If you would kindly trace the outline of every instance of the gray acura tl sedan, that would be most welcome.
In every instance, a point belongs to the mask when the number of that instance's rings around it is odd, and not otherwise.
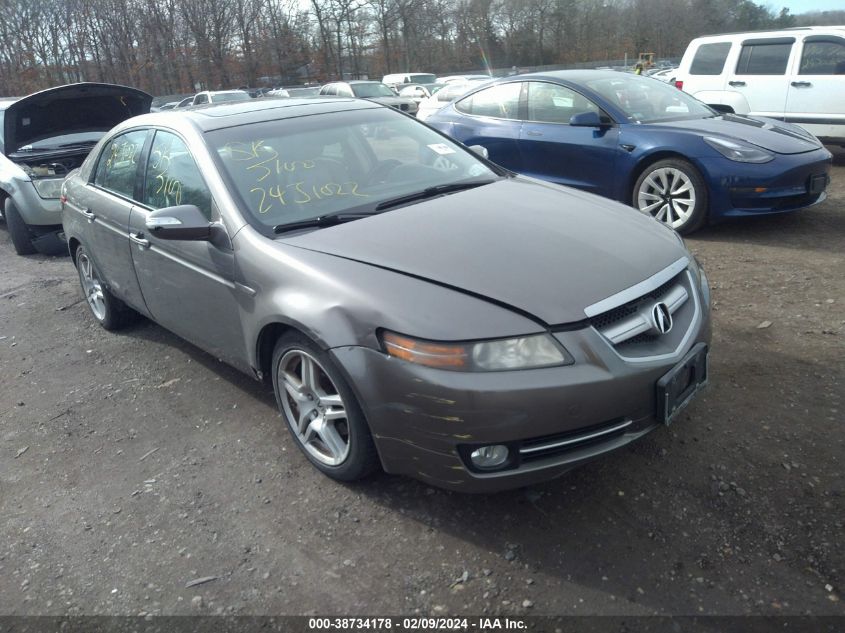
[[[510,173],[395,109],[357,99],[267,100],[145,115],[124,122],[108,133],[63,186],[63,224],[90,312],[107,329],[115,329],[139,312],[219,358],[273,385],[281,415],[302,452],[321,472],[340,480],[356,480],[379,468],[415,477],[435,486],[470,492],[495,491],[551,478],[669,423],[707,380],[710,300],[706,276],[676,233],[650,217],[613,201]]]

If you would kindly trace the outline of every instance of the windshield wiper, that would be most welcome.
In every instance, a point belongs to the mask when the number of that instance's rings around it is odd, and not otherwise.
[[[455,192],[474,188],[495,182],[493,180],[485,180],[481,181],[463,182],[433,186],[414,193],[387,200],[380,203],[376,206],[376,211],[380,211],[404,204]]]
[[[311,228],[322,228],[335,225],[349,221],[361,219],[375,214],[374,213],[337,213],[276,225],[273,229],[276,234],[280,234],[298,229]]]

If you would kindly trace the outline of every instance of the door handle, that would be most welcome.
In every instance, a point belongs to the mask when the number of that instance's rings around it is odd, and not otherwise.
[[[529,130],[525,132],[527,136],[538,137],[542,137],[543,133],[538,131],[530,130]]]
[[[86,208],[79,208],[80,212],[89,222],[93,222],[96,218],[96,214],[95,214],[88,209]]]
[[[144,238],[142,233],[129,233],[129,240],[137,244],[143,249],[149,248],[150,244],[150,241]]]
[[[746,86],[746,82],[742,81],[728,81],[729,85],[735,87]]]
[[[793,81],[792,83],[791,81],[791,86],[796,87],[810,87],[812,86],[811,82],[807,81]]]

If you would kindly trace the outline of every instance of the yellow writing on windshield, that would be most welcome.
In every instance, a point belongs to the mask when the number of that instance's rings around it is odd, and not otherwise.
[[[282,207],[292,204],[302,205],[327,198],[349,196],[365,198],[369,196],[358,191],[359,183],[352,181],[338,183],[330,182],[320,185],[306,185],[303,180],[286,186],[275,185],[268,188],[260,187],[254,187],[250,189],[250,193],[255,195],[258,205],[258,211],[261,215],[271,211],[277,203]]]

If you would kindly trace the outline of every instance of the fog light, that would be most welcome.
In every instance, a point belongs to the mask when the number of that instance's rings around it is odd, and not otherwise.
[[[501,445],[492,445],[479,448],[473,451],[470,455],[471,460],[474,466],[480,469],[488,469],[495,468],[502,465],[507,461],[509,454],[507,446]]]

